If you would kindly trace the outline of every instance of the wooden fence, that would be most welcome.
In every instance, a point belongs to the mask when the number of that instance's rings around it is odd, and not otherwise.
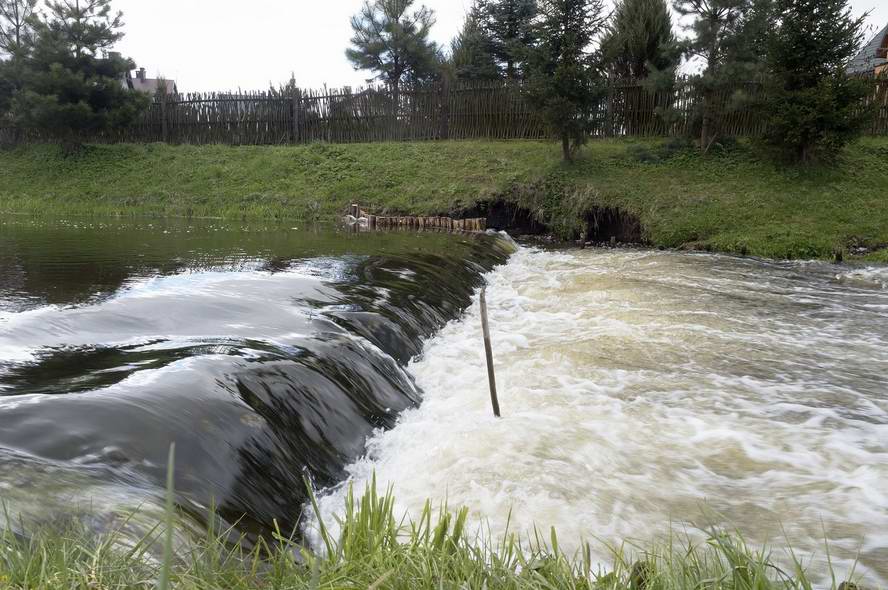
[[[340,143],[453,139],[546,139],[549,135],[540,117],[528,106],[525,87],[509,82],[451,84],[443,83],[403,88],[396,92],[380,85],[359,89],[288,90],[280,91],[168,95],[156,98],[137,123],[124,129],[81,136],[83,142],[263,145],[321,142]],[[652,91],[637,81],[611,81],[592,113],[594,136],[687,136],[696,133],[695,123],[703,97],[693,78],[682,78],[668,91]],[[758,115],[754,104],[762,92],[759,83],[740,82],[714,96],[712,106],[718,117],[720,132],[726,135],[749,136],[762,133],[764,118]],[[888,79],[874,79],[867,103],[875,106],[875,116],[867,131],[874,135],[888,135]],[[15,136],[19,141],[52,139],[39,133],[19,130]],[[12,130],[0,128],[0,140],[12,138]]]
[[[191,94],[160,97],[151,105],[140,122],[107,140],[132,142],[161,141],[170,143],[283,144],[322,142],[343,143],[448,139],[514,139],[543,138],[547,135],[544,125],[527,106],[521,86],[505,83],[471,85],[438,84],[403,88],[396,92],[387,87],[375,86],[354,90],[350,88],[277,92]]]

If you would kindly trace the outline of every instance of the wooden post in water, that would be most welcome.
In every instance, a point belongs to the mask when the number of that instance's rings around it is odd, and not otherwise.
[[[483,335],[487,366],[492,406],[495,417],[500,418],[501,416],[497,393],[492,350],[489,327],[486,299],[486,287],[483,287],[480,295],[480,303],[482,322]]]

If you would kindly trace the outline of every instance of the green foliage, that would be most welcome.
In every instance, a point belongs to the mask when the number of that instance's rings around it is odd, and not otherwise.
[[[765,141],[781,160],[791,163],[834,163],[843,149],[850,141],[859,136],[868,117],[859,104],[868,92],[868,86],[865,81],[846,77],[842,75],[826,76],[812,86],[795,90],[776,89],[772,91],[767,102],[768,126]]]
[[[528,50],[537,42],[537,33],[534,26],[534,21],[538,13],[538,0],[480,0],[477,5],[483,30],[490,43],[490,50],[503,75],[509,79],[520,79],[526,77],[526,63]]]
[[[482,25],[482,17],[479,6],[475,5],[467,15],[462,29],[451,44],[450,64],[452,65],[454,77],[459,80],[474,81],[495,80],[500,78],[497,62],[491,50],[492,43]]]
[[[769,38],[771,34],[775,19],[775,11],[774,0],[750,0],[742,14],[741,19],[734,30],[733,35],[726,37],[724,41],[725,55],[723,70],[726,75],[738,79],[751,80],[756,79],[765,73]]]
[[[0,127],[3,127],[11,107],[13,98],[16,91],[15,76],[12,70],[12,64],[8,61],[0,61]]]
[[[696,80],[702,94],[695,124],[699,131],[701,149],[706,153],[721,134],[721,121],[735,103],[720,104],[715,98],[720,92],[740,79],[751,79],[761,61],[761,45],[756,46],[758,27],[763,22],[759,15],[766,15],[770,0],[673,0],[673,8],[681,17],[690,18],[690,23],[684,27],[691,34],[682,44],[686,56],[702,60],[706,67]],[[760,10],[752,11],[757,4]],[[749,18],[754,14],[757,18]]]
[[[888,246],[888,201],[884,197],[888,166],[888,138],[862,138],[849,146],[836,167],[775,167],[753,146],[742,140],[728,150],[720,145],[705,156],[677,140],[594,140],[566,167],[551,143],[462,141],[266,147],[131,145],[89,146],[75,157],[66,157],[57,146],[35,145],[0,152],[0,214],[28,214],[41,216],[220,217],[230,220],[298,220],[302,222],[337,219],[355,198],[381,214],[436,215],[471,207],[477,202],[502,199],[520,204],[567,238],[578,226],[578,220],[593,207],[615,207],[638,217],[652,246],[697,248],[775,258],[832,258],[834,250],[854,246],[876,249]]]
[[[33,41],[33,18],[38,0],[0,0],[0,126],[11,124],[13,99],[21,91],[23,83],[23,61],[27,56]]]
[[[666,0],[622,0],[616,6],[601,43],[604,62],[612,75],[624,78],[645,79],[652,75],[664,74],[671,79],[680,61],[681,51],[672,28],[672,19]]]
[[[855,54],[863,38],[864,16],[854,18],[846,0],[774,0],[777,26],[770,37],[768,61],[773,79],[768,89],[767,112],[769,116],[766,141],[783,159],[793,162],[834,161],[844,145],[860,133],[869,113],[859,107],[868,90],[868,84],[862,80],[846,78],[844,66]]]
[[[729,47],[740,30],[744,15],[750,10],[752,0],[674,0],[673,7],[680,16],[692,19],[684,28],[692,34],[684,41],[683,48],[689,57],[696,57],[705,61],[706,71],[711,75],[715,75],[722,66],[728,61]]]
[[[13,59],[24,54],[33,40],[33,31],[32,20],[39,0],[0,0],[0,55],[5,54]]]
[[[353,34],[351,41],[352,47],[346,50],[346,55],[356,70],[368,70],[375,73],[376,79],[385,82],[397,90],[402,82],[426,80],[437,76],[439,68],[439,49],[429,38],[430,31],[435,21],[434,12],[425,6],[413,11],[414,0],[366,0],[360,12],[351,19]]]
[[[135,66],[132,62],[109,50],[121,37],[121,13],[111,13],[110,0],[63,0],[46,4],[48,12],[46,20],[35,20],[35,37],[32,48],[24,61],[23,88],[12,101],[17,125],[46,130],[62,139],[68,145],[78,147],[77,133],[84,131],[102,131],[129,125],[147,104],[147,98],[126,88],[122,82],[126,72]]]
[[[602,61],[610,77],[620,79],[634,79],[643,81],[644,92],[653,93],[663,90],[665,101],[659,103],[655,109],[656,116],[666,125],[677,122],[682,115],[673,108],[672,100],[677,68],[681,60],[681,48],[673,31],[671,13],[666,0],[623,0],[617,3],[614,12],[606,25],[601,44]],[[627,117],[622,124],[627,134],[632,135],[637,134],[642,123],[634,117]],[[622,97],[611,98],[619,102]],[[623,100],[632,100],[628,96]]]
[[[399,589],[486,588],[493,590],[691,590],[703,588],[726,590],[809,590],[813,585],[801,562],[792,555],[790,574],[773,561],[769,550],[751,548],[738,533],[709,531],[698,541],[677,533],[643,547],[622,546],[602,547],[610,563],[598,564],[587,542],[574,554],[565,554],[554,528],[547,535],[538,530],[525,541],[511,533],[493,540],[481,533],[471,536],[467,509],[451,510],[445,505],[435,510],[428,501],[416,521],[406,520],[396,513],[393,493],[379,494],[375,479],[358,498],[350,487],[340,524],[341,534],[335,537],[320,523],[326,552],[316,554],[279,531],[270,539],[259,539],[249,550],[232,529],[218,531],[213,524],[202,538],[196,535],[181,546],[177,558],[156,555],[159,534],[154,530],[138,541],[128,537],[124,527],[102,535],[74,527],[64,532],[41,530],[24,537],[7,529],[0,533],[0,585],[33,590],[129,588],[139,590],[175,588],[183,590],[342,589],[346,588]],[[837,590],[837,575],[830,571],[833,581],[828,589]],[[173,528],[167,522],[164,535]]]
[[[531,54],[528,98],[555,135],[561,139],[563,159],[570,161],[577,148],[588,140],[591,110],[603,92],[602,75],[595,55],[588,53],[588,49],[598,32],[602,29],[605,19],[602,15],[604,7],[603,0],[542,0],[539,5],[540,19],[536,30],[539,43]]]

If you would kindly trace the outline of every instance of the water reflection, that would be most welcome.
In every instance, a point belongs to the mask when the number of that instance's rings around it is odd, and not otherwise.
[[[249,534],[270,530],[276,520],[285,529],[295,528],[305,499],[304,476],[325,487],[342,479],[344,465],[361,454],[365,439],[377,428],[391,427],[399,413],[418,402],[418,392],[402,365],[421,349],[422,340],[467,306],[483,272],[506,260],[509,244],[496,238],[433,234],[347,234],[328,230],[305,232],[284,228],[223,227],[217,224],[48,224],[23,222],[0,225],[4,251],[0,297],[0,465],[26,456],[31,465],[52,465],[74,489],[66,489],[72,498],[94,504],[96,489],[110,496],[105,510],[119,510],[115,500],[154,502],[162,492],[169,443],[177,442],[176,486],[182,507],[199,516],[214,502],[222,515]],[[16,504],[36,516],[43,512],[20,494]]]

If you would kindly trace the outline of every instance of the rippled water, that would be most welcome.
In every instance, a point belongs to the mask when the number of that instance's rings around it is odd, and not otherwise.
[[[345,477],[343,466],[362,454],[366,438],[376,428],[393,426],[398,413],[420,401],[418,391],[403,365],[420,350],[424,340],[467,305],[484,272],[505,261],[511,244],[496,237],[394,234],[364,235],[274,227],[245,227],[206,223],[40,223],[27,221],[0,225],[0,491],[12,514],[24,513],[27,520],[53,520],[72,513],[99,529],[138,506],[155,511],[162,495],[169,444],[177,442],[176,485],[179,504],[201,521],[211,503],[247,534],[268,531],[276,520],[285,530],[295,528],[305,499],[304,475],[320,486],[330,486]]]
[[[818,263],[774,263],[720,256],[636,251],[549,252],[525,249],[489,276],[489,301],[503,420],[491,418],[476,299],[468,315],[443,329],[408,368],[424,393],[422,407],[407,410],[393,430],[377,433],[369,442],[368,457],[348,467],[353,481],[362,486],[375,471],[381,483],[391,483],[400,509],[417,515],[427,498],[472,507],[475,520],[488,522],[494,535],[540,528],[557,527],[562,545],[573,547],[580,538],[617,542],[627,538],[646,541],[673,528],[690,531],[715,525],[739,528],[750,540],[785,547],[789,541],[802,557],[818,553],[813,565],[822,572],[826,537],[841,574],[857,555],[873,582],[888,579],[888,268],[851,269]],[[327,519],[341,507],[343,488],[322,500]]]
[[[511,514],[512,532],[554,525],[567,548],[583,539],[646,541],[673,526],[691,531],[713,525],[737,527],[752,540],[821,555],[824,537],[843,566],[857,555],[874,582],[888,579],[888,270],[646,251],[543,251],[524,247],[508,259],[512,246],[496,237],[349,233],[205,222],[43,222],[0,221],[0,497],[27,522],[77,518],[101,531],[139,505],[149,521],[160,504],[169,443],[177,442],[177,502],[200,524],[211,501],[247,535],[267,531],[275,519],[285,528],[296,527],[305,500],[303,474],[328,491],[321,504],[327,517],[342,507],[342,481],[366,482],[372,473],[393,486],[401,509],[416,514],[427,498],[467,505],[499,535]],[[503,420],[491,418],[476,302],[486,275]]]

